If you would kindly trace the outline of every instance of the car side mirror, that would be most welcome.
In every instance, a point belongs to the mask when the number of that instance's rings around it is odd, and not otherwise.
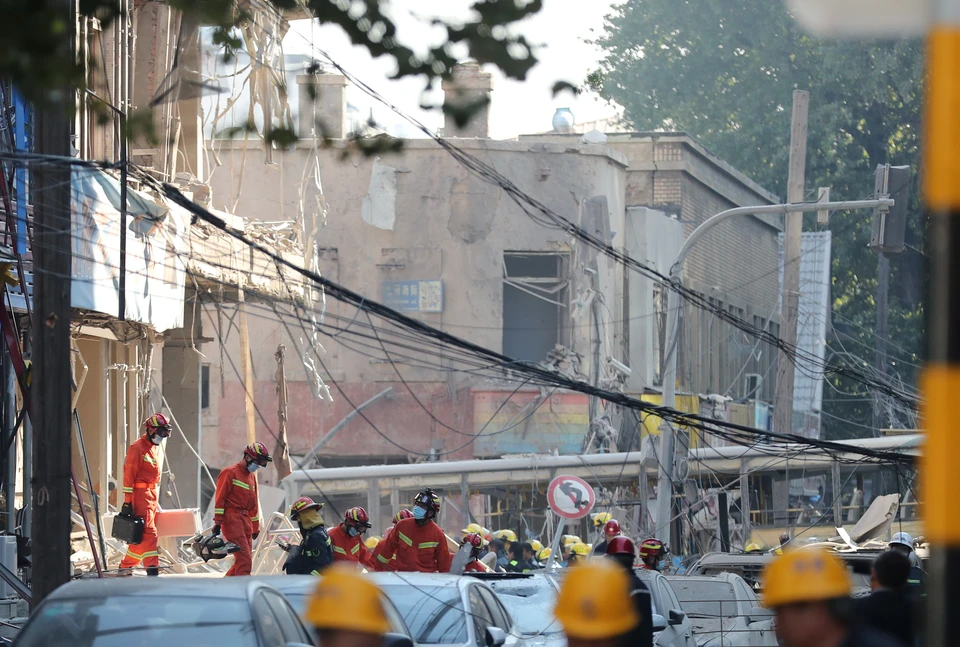
[[[686,617],[686,615],[683,611],[672,609],[668,611],[669,623],[672,626],[674,626],[682,624]]]
[[[486,633],[485,640],[487,647],[502,647],[506,644],[507,637],[506,633],[500,628],[491,626],[486,629]]]
[[[748,624],[760,622],[773,618],[774,614],[772,610],[762,607],[752,607],[749,612],[748,620]]]
[[[666,618],[662,615],[658,614],[653,614],[651,620],[652,618],[652,628],[654,632],[664,631],[667,627],[667,622]]]
[[[414,647],[414,643],[410,637],[403,634],[393,633],[386,633],[382,640],[382,647]]]

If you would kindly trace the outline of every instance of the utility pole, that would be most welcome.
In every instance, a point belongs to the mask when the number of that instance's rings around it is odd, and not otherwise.
[[[278,480],[282,480],[291,473],[290,457],[286,427],[288,417],[287,412],[288,390],[285,372],[285,345],[280,343],[274,356],[278,364],[276,372],[278,404],[278,436],[274,456],[274,462],[277,472]]]
[[[32,500],[33,513],[32,600],[33,606],[70,578],[71,448],[72,444],[70,346],[71,246],[71,166],[62,163],[46,164],[41,162],[33,167],[31,192],[34,205],[34,271],[33,372],[30,402],[34,429]],[[36,153],[70,157],[71,118],[74,88],[51,88],[49,105],[38,106],[36,114]],[[62,20],[68,26],[59,43],[60,52],[72,56],[75,19],[72,0],[51,0],[51,19]]]
[[[785,214],[784,243],[784,260],[780,336],[786,347],[792,348],[796,346],[798,317],[801,249],[803,213],[794,212]],[[787,203],[798,203],[803,201],[804,191],[809,92],[796,90],[793,93],[793,109],[792,113],[787,194]],[[778,433],[793,433],[794,364],[789,354],[781,350],[778,357],[775,408],[774,431]]]
[[[878,256],[875,337],[875,361],[879,379],[884,380],[886,373],[886,342],[888,331],[888,303],[890,259],[881,251]],[[874,433],[877,437],[882,434],[882,430],[887,426],[883,414],[883,404],[882,395],[876,391],[873,396],[873,419]]]

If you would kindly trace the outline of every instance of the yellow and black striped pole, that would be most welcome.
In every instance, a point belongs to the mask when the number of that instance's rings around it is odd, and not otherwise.
[[[927,41],[927,84],[924,131],[924,161],[922,170],[925,206],[931,217],[929,238],[931,254],[928,330],[931,356],[923,379],[924,415],[927,437],[921,469],[922,488],[921,495],[925,501],[925,533],[931,544],[927,613],[926,644],[938,647],[960,645],[960,499],[960,419],[956,405],[960,390],[960,3],[956,0],[935,0],[935,21]]]

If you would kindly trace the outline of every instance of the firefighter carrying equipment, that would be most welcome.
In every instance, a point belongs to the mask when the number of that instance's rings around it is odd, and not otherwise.
[[[638,625],[641,619],[630,595],[631,584],[626,570],[608,560],[593,560],[575,569],[571,569],[564,579],[558,597],[554,613],[568,637],[586,640],[602,640],[623,635]]]
[[[215,500],[214,521],[220,527],[225,539],[238,545],[240,549],[235,555],[235,562],[225,575],[229,576],[250,575],[252,564],[252,536],[259,532],[260,517],[258,495],[258,484],[256,476],[247,469],[247,461],[245,457],[237,463],[222,470],[217,480]]]
[[[785,552],[783,556],[775,558],[763,573],[764,590],[763,605],[769,608],[775,608],[786,605],[824,601],[851,596],[852,587],[849,572],[841,560],[823,549],[804,548]]]
[[[380,636],[388,632],[390,628],[383,602],[383,594],[374,583],[348,567],[338,565],[327,570],[308,602],[304,618],[308,624],[319,630],[336,630],[372,634]]]
[[[332,542],[323,524],[319,513],[315,508],[301,512],[299,520],[302,540],[298,547],[289,547],[287,551],[289,555],[282,568],[289,575],[299,574],[308,575],[319,575],[334,562],[333,547]]]
[[[358,563],[371,571],[375,569],[376,565],[373,555],[366,547],[360,534],[354,535],[350,534],[344,522],[334,527],[328,531],[331,540],[334,560],[338,562],[345,562]]]
[[[445,573],[450,572],[452,557],[448,550],[446,536],[437,524],[431,520],[421,526],[416,519],[405,519],[397,523],[393,531],[379,544],[374,552],[379,570],[411,572],[438,572]]]
[[[202,533],[196,535],[192,541],[192,547],[195,552],[205,563],[212,559],[221,559],[240,550],[240,547],[233,543],[226,541],[218,535],[212,534],[203,537]]]
[[[160,480],[159,454],[157,445],[151,439],[148,433],[144,434],[128,448],[124,463],[123,485],[124,509],[129,504],[132,508],[132,515],[143,520],[143,534],[139,542],[129,544],[119,568],[133,568],[142,562],[144,567],[155,567],[159,566],[158,538],[155,519],[158,502],[158,491]],[[161,416],[157,413],[146,422]],[[149,429],[148,423],[144,423],[145,429]]]

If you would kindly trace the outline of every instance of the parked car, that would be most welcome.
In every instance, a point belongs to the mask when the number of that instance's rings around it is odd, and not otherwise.
[[[511,615],[515,618],[526,647],[563,647],[567,643],[561,627],[553,614],[559,588],[557,579],[543,573],[533,572],[531,573],[474,573],[470,575],[481,580],[490,586]]]
[[[453,645],[475,647],[518,647],[524,644],[516,622],[488,585],[474,577],[447,574],[413,573],[375,573],[368,575],[384,592],[400,612],[416,643],[423,645]]]
[[[654,634],[654,644],[658,647],[696,647],[693,624],[686,615],[675,593],[664,575],[659,572],[639,568],[636,572],[649,589],[651,594],[652,615]]]
[[[23,647],[71,646],[106,647],[193,645],[229,645],[233,647],[281,647],[312,644],[311,637],[291,605],[276,589],[251,579],[162,578],[98,579],[76,580],[61,586],[43,601],[18,636],[16,644]]]
[[[258,576],[253,578],[278,590],[290,603],[302,619],[310,597],[316,587],[320,577],[311,575],[272,575],[270,576]],[[384,596],[383,603],[392,634],[410,637],[412,642],[412,636],[404,621],[402,616],[388,596]]]
[[[717,552],[705,554],[690,567],[687,573],[691,575],[716,575],[722,573],[733,573],[743,578],[757,593],[762,595],[762,574],[764,569],[776,556],[771,553],[756,553],[746,554]],[[843,559],[850,569],[854,596],[867,595],[870,591],[870,566],[881,550],[861,550],[857,551],[836,552],[837,557]]]
[[[762,607],[756,594],[741,576],[730,573],[708,576],[666,576],[684,611],[693,624],[697,644],[701,647],[777,647],[778,643],[773,628],[773,615],[771,611]]]

